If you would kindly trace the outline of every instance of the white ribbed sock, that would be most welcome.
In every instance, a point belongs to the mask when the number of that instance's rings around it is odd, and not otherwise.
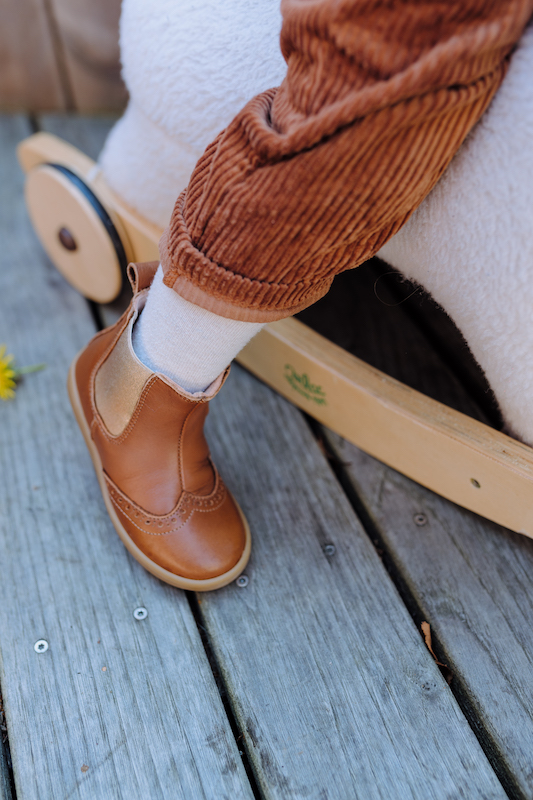
[[[156,372],[161,372],[187,391],[192,393],[204,391],[227,366],[251,338],[263,327],[265,323],[254,323],[238,321],[219,316],[187,301],[163,283],[163,272],[160,265],[155,276],[144,307],[133,329],[133,348],[138,358],[149,368]]]

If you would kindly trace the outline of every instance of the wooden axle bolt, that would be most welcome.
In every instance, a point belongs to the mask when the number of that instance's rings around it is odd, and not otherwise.
[[[58,238],[60,242],[64,248],[70,251],[74,251],[77,249],[77,245],[76,241],[68,229],[62,226],[58,233]]]
[[[44,163],[29,170],[25,191],[28,210],[36,232],[49,257],[68,282],[85,296],[97,302],[107,303],[113,300],[120,291],[127,262],[124,246],[111,217],[99,199],[79,175],[64,165],[53,163]]]

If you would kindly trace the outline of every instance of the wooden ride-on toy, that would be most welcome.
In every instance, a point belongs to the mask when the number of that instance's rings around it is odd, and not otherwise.
[[[343,350],[293,318],[268,324],[237,356],[240,363],[297,406],[369,454],[444,497],[499,524],[533,538],[533,449],[404,385]],[[158,260],[158,243],[162,230],[141,217],[112,192],[97,164],[76,148],[48,133],[38,133],[20,143],[18,153],[20,162],[27,175],[26,196],[30,217],[45,249],[65,278],[84,295],[98,302],[107,303],[118,295],[128,261]]]

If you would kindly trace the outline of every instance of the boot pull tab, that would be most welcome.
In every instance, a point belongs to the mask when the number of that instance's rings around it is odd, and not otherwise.
[[[133,293],[135,295],[144,289],[148,288],[152,282],[159,265],[159,261],[151,261],[149,262],[132,262],[128,265],[127,274],[129,280],[132,287]]]

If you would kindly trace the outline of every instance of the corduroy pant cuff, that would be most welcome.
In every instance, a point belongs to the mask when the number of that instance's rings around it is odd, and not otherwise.
[[[300,281],[292,285],[285,283],[270,283],[247,278],[213,262],[193,245],[182,213],[186,194],[185,189],[179,197],[174,208],[171,228],[166,229],[159,243],[160,259],[164,274],[164,283],[185,299],[220,316],[246,322],[269,322],[289,317],[309,306],[327,293],[332,283],[332,277],[318,282],[314,280]]]

